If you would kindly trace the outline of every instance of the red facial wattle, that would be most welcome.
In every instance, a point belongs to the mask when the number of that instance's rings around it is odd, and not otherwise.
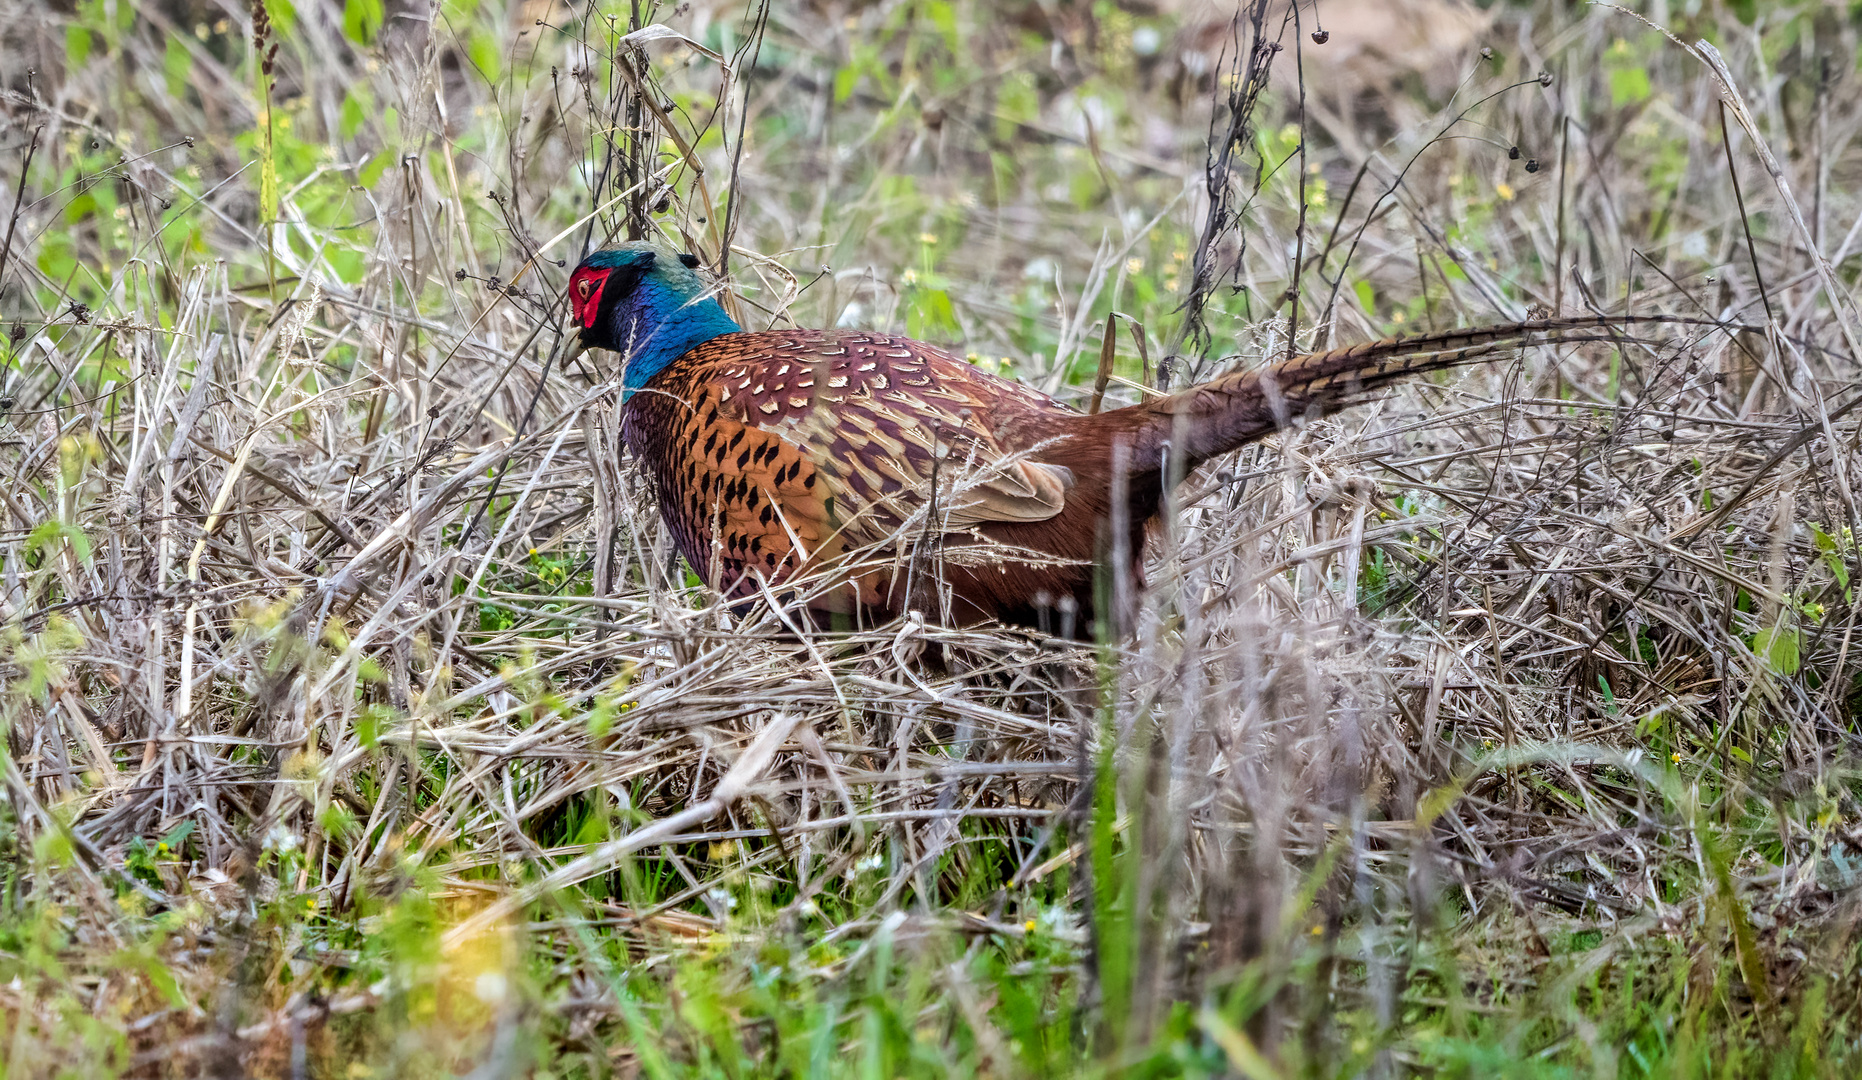
[[[588,328],[593,326],[599,312],[603,289],[610,274],[607,270],[583,268],[574,275],[569,285],[569,299],[577,326]]]

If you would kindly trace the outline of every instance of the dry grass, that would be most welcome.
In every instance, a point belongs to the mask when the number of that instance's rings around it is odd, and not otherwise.
[[[257,93],[247,9],[0,6],[0,210],[30,158],[0,277],[0,474],[6,810],[9,1075],[49,1075],[69,1055],[123,1072],[245,1069],[278,1076],[353,1059],[393,1072],[712,1068],[733,1022],[751,1059],[781,1042],[737,1003],[719,1031],[682,1009],[783,941],[794,973],[832,987],[902,952],[924,960],[926,1043],[987,1074],[1041,1071],[1008,1042],[1003,990],[968,965],[987,947],[1074,990],[1081,1061],[1127,1061],[1183,1038],[1248,1074],[1256,1044],[1287,1070],[1481,1070],[1411,1034],[1442,1016],[1452,1034],[1603,1075],[1691,1040],[1703,1064],[1853,1061],[1857,1030],[1855,685],[1855,197],[1854,29],[1815,5],[1701,24],[1749,91],[1731,100],[1736,189],[1721,147],[1720,87],[1700,59],[1614,12],[1504,11],[1453,103],[1328,84],[1325,51],[1284,30],[1309,80],[1303,143],[1299,82],[1268,84],[1244,135],[1216,200],[1239,216],[1214,230],[1201,158],[1224,30],[1164,16],[908,7],[771,9],[760,57],[734,10],[660,13],[728,59],[730,73],[680,40],[650,41],[630,82],[610,63],[626,25],[542,5],[395,9],[367,47],[344,35],[344,5],[304,2],[280,29],[271,92]],[[1559,309],[1666,310],[1768,327],[1526,354],[1309,425],[1188,480],[1152,548],[1136,634],[1091,648],[1017,631],[951,632],[915,620],[849,636],[813,635],[766,606],[733,617],[675,561],[643,481],[622,457],[606,373],[560,370],[559,288],[586,241],[626,231],[627,206],[718,264],[722,240],[747,319],[871,325],[958,340],[1043,388],[1084,399],[1108,309],[1137,317],[1151,358],[1202,339],[1175,379],[1287,351],[1288,267],[1300,258],[1298,346]],[[1159,376],[1122,356],[1113,398]],[[1177,310],[1201,279],[1206,338]],[[639,988],[680,971],[671,999]]]

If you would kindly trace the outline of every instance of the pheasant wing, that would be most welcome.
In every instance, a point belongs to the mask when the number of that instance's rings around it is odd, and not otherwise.
[[[632,399],[634,418],[658,417],[670,443],[659,456],[662,499],[688,557],[723,570],[723,590],[750,568],[776,581],[849,552],[908,544],[921,535],[969,531],[989,522],[1037,522],[1060,514],[1073,479],[1069,469],[1039,460],[1040,445],[1025,442],[1030,415],[1055,408],[1042,396],[921,343],[878,335],[803,331],[773,331],[720,337],[694,350]]]

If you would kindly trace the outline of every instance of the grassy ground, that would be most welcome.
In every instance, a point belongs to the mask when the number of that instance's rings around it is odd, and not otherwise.
[[[1650,3],[1675,38],[1603,6],[1330,3],[1287,13],[1073,3],[558,4],[0,0],[0,766],[0,1067],[10,1076],[1853,1076],[1862,1064],[1862,777],[1857,773],[1856,502],[1857,32],[1840,3]],[[674,559],[642,480],[620,455],[608,356],[563,371],[559,290],[587,246],[650,229],[705,257],[749,324],[862,325],[958,344],[977,363],[1084,402],[1115,311],[1111,399],[1313,345],[1553,311],[1664,310],[1758,327],[1544,351],[1432,381],[1238,454],[1186,483],[1151,548],[1135,634],[1087,647],[1016,631],[951,632],[915,621],[799,644],[775,611],[731,615]]]

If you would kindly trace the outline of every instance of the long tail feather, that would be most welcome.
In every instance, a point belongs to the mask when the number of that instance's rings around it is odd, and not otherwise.
[[[1528,345],[1629,340],[1622,328],[1639,324],[1723,325],[1710,320],[1660,315],[1636,315],[1547,319],[1392,338],[1298,356],[1263,368],[1231,373],[1167,397],[1133,407],[1148,414],[1133,454],[1133,464],[1159,462],[1165,443],[1177,443],[1188,468],[1292,424],[1295,420],[1326,415],[1363,400],[1367,394],[1411,376],[1477,362],[1504,351]]]

